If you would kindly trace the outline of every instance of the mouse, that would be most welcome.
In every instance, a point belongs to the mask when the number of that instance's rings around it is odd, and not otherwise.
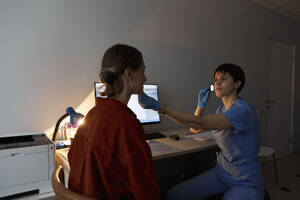
[[[180,137],[177,135],[170,135],[169,138],[175,140],[180,140]]]

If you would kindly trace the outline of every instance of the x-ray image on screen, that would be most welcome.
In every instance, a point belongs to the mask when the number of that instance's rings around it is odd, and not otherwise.
[[[136,115],[140,122],[144,124],[151,123],[159,123],[160,121],[160,117],[157,111],[154,111],[150,109],[143,109],[138,102],[138,97],[136,94],[132,94],[134,95],[131,95],[130,99],[127,105]],[[153,97],[154,99],[159,100],[158,95],[158,86],[155,84],[144,84],[144,88],[143,89],[145,93],[149,96]],[[103,91],[104,90],[103,83],[99,82],[95,82],[94,89],[95,87],[95,97],[102,97],[99,92]]]

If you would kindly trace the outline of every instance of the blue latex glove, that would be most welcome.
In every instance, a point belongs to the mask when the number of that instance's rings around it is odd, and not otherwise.
[[[145,109],[151,109],[157,111],[160,109],[160,102],[149,96],[144,93],[140,95],[138,95],[138,101],[142,108],[143,107]]]
[[[208,102],[210,96],[210,92],[209,88],[204,88],[200,90],[198,96],[198,106],[202,108],[206,108],[206,106]]]

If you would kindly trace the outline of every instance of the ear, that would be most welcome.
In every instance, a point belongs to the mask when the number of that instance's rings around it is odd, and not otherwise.
[[[132,74],[133,74],[131,69],[130,68],[126,68],[124,72],[124,75],[127,80],[131,80],[132,78]]]
[[[242,82],[241,81],[241,80],[234,82],[234,86],[237,90],[239,88]]]

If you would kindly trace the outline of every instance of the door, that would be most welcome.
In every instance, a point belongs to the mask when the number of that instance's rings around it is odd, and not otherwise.
[[[286,155],[290,153],[292,149],[293,125],[293,107],[294,75],[294,52],[295,50],[294,45],[286,43],[272,39],[269,39],[270,54],[269,67],[269,86],[268,93],[266,101],[267,118],[267,125],[268,133],[267,138],[269,145],[274,147],[277,156],[282,156]]]

